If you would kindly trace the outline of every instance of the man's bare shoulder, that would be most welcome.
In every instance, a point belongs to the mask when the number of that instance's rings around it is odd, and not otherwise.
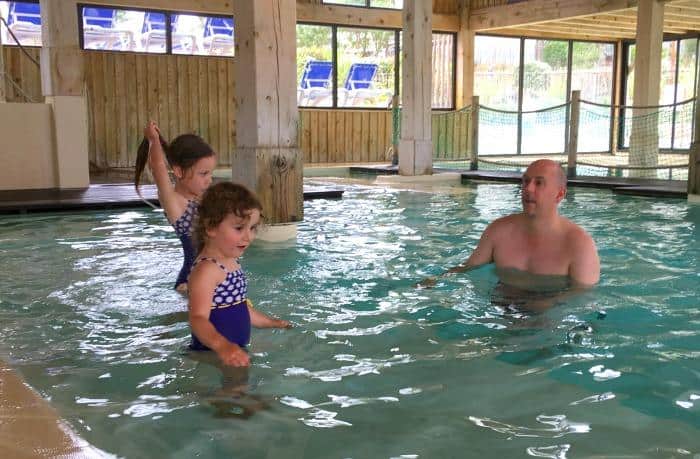
[[[522,214],[511,214],[499,218],[495,220],[489,225],[487,229],[494,232],[507,231],[511,229],[515,226],[520,226],[522,218]]]
[[[584,251],[597,250],[593,239],[587,231],[577,224],[569,220],[564,218],[565,223],[567,244],[570,247],[576,252]]]

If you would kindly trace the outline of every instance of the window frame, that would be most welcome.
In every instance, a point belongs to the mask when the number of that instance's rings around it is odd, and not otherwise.
[[[172,53],[172,15],[184,15],[211,18],[233,18],[233,16],[176,10],[169,10],[138,7],[127,7],[121,6],[79,2],[77,5],[77,14],[79,46],[82,52],[96,52],[119,53],[138,54],[160,56],[166,55],[191,57],[214,58],[234,59],[235,55],[231,56],[225,55],[191,54]],[[164,14],[167,26],[165,30],[166,36],[166,47],[165,52],[151,52],[140,50],[111,50],[85,49],[83,23],[83,7],[101,8],[124,11]],[[234,19],[234,32],[235,30],[235,17]]]
[[[12,39],[10,35],[9,28],[4,25],[6,24],[0,24],[0,26],[8,30],[7,35],[12,41],[12,43],[7,43],[0,40],[0,45],[5,46],[19,48],[20,46],[26,48],[38,49],[43,47],[43,34],[41,34],[41,45],[28,45],[15,43]],[[7,0],[8,7],[10,3],[21,3],[40,4],[40,0]],[[3,19],[7,20],[10,18],[5,18]],[[0,39],[2,36],[0,33]]]
[[[627,39],[622,41],[622,49],[621,64],[622,66],[620,82],[620,103],[623,107],[627,105],[627,95],[629,71],[629,59],[630,49],[632,45],[636,45],[636,40],[632,39]],[[664,36],[662,45],[667,42],[676,42],[676,50],[680,50],[681,41],[688,39],[693,39],[697,40],[695,59],[695,78],[693,88],[693,97],[698,98],[698,80],[700,77],[698,70],[700,63],[700,33],[691,33],[683,35]],[[629,145],[625,145],[625,122],[626,108],[620,109],[617,143],[616,147],[618,151],[629,151]],[[659,149],[659,153],[682,152],[689,151],[692,146],[692,141],[689,148],[675,148],[676,118],[676,107],[673,112],[672,117],[670,148]],[[678,103],[678,81],[680,64],[677,60],[674,72],[674,105]],[[693,104],[693,115],[691,119],[694,119],[697,104]],[[698,133],[692,132],[693,139]],[[690,127],[694,131],[694,124]]]
[[[313,106],[297,105],[301,109],[336,110],[387,110],[388,107],[367,106],[363,107],[338,107],[338,77],[337,73],[338,63],[338,51],[337,34],[338,28],[385,31],[394,33],[394,69],[395,67],[393,94],[400,96],[401,64],[401,35],[402,29],[398,28],[354,25],[305,21],[298,21],[295,26],[323,26],[331,29],[331,60],[333,65],[332,76],[332,106]],[[453,36],[452,65],[452,86],[450,107],[431,108],[432,111],[452,111],[456,109],[457,59],[457,33],[449,31],[431,30],[431,39],[433,34],[448,35]],[[296,75],[296,84],[298,87],[298,75]]]
[[[525,40],[561,41],[568,44],[567,81],[567,92],[566,101],[570,103],[571,86],[573,63],[573,54],[572,54],[574,43],[592,43],[608,45],[612,45],[614,50],[613,59],[611,96],[611,113],[608,148],[612,147],[613,137],[614,120],[612,115],[614,110],[613,102],[617,91],[615,77],[617,70],[617,56],[618,50],[615,41],[588,40],[557,38],[545,38],[527,35],[519,36],[502,35],[493,33],[477,33],[476,36],[482,36],[515,39],[519,40],[519,59],[518,66],[519,70],[518,81],[518,99],[517,103],[518,111],[518,136],[515,155],[522,156],[527,156],[531,153],[522,153],[522,110],[524,85],[524,62]],[[568,143],[568,132],[565,132],[565,148]],[[473,53],[476,54],[476,48]]]
[[[392,8],[381,6],[372,6],[372,0],[365,0],[365,5],[354,5],[338,3],[333,2],[329,2],[326,0],[321,0],[321,4],[331,6],[337,7],[338,6],[342,7],[355,8],[362,8],[382,10],[395,11],[400,11],[404,8]]]

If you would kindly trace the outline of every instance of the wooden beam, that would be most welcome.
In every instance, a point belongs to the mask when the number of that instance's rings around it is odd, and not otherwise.
[[[521,37],[520,36],[535,38],[558,39],[572,39],[598,41],[615,41],[622,38],[633,38],[634,34],[631,35],[615,33],[612,29],[609,33],[604,34],[592,33],[588,33],[584,31],[567,33],[547,31],[542,28],[537,28],[533,26],[527,27],[519,27],[500,29],[496,32],[500,35]]]
[[[470,28],[476,31],[483,31],[515,26],[546,22],[564,18],[568,18],[621,10],[637,7],[637,0],[572,0],[565,2],[557,0],[529,0],[529,1],[495,7],[473,10],[470,19]]]
[[[233,4],[232,0],[101,0],[95,3],[105,6],[112,6],[116,7],[164,10],[227,15],[231,15],[233,10]]]
[[[401,11],[366,8],[361,8],[332,5],[304,3],[297,3],[297,21],[302,22],[311,22],[315,23],[375,27],[385,27],[399,29],[403,26]],[[432,14],[433,31],[459,32],[459,19],[456,15]]]
[[[636,24],[628,23],[609,23],[597,21],[590,21],[585,18],[580,18],[569,21],[559,21],[551,23],[546,23],[542,25],[546,25],[553,24],[558,26],[569,27],[580,30],[584,29],[593,30],[609,31],[611,27],[613,27],[618,30],[631,32],[636,31]],[[664,33],[683,34],[687,33],[688,28],[670,27],[666,21],[664,21]]]

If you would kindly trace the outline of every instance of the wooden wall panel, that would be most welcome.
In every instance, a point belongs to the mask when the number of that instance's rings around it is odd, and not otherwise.
[[[305,164],[365,162],[380,162],[385,161],[387,150],[391,144],[391,112],[384,110],[322,110],[300,109],[300,124],[299,141]]]
[[[12,78],[15,83],[21,90],[16,89],[6,78],[0,79],[0,84],[4,84],[7,102],[29,102],[22,93],[23,92],[34,102],[43,102],[43,98],[41,88],[41,80],[39,68],[26,56],[22,54],[22,51],[16,47],[3,47],[3,54],[6,73]],[[34,59],[38,62],[40,52],[39,48],[25,48]]]
[[[504,5],[508,3],[508,0],[471,0],[470,6],[472,10],[483,8],[493,7],[498,6]]]
[[[97,166],[106,168],[133,167],[137,148],[141,140],[143,127],[149,119],[156,119],[165,138],[169,140],[182,133],[193,132],[202,136],[219,154],[219,166],[229,166],[235,136],[234,127],[235,113],[234,104],[233,59],[209,57],[93,52],[84,52],[89,116],[90,160]]]

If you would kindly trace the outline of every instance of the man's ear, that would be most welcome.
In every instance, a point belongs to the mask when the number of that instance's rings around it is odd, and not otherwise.
[[[561,202],[564,198],[565,197],[567,192],[567,188],[562,186],[563,187],[560,187],[558,193],[557,191],[556,200],[557,204]]]

